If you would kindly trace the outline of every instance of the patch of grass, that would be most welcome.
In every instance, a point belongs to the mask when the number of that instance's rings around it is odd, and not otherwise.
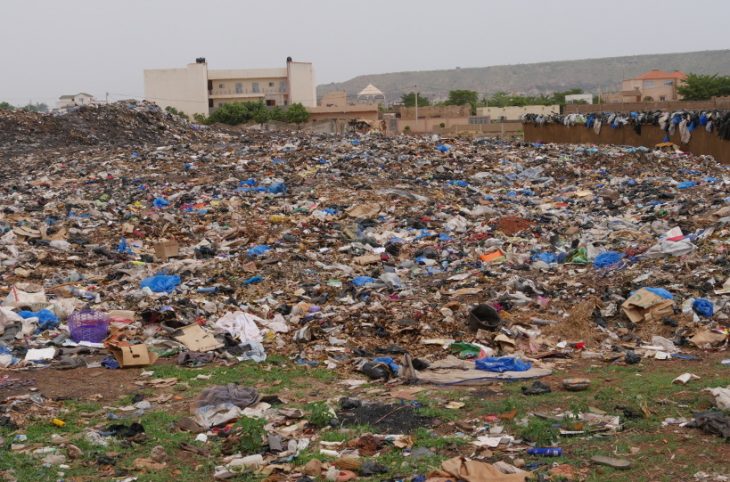
[[[426,417],[436,418],[445,421],[456,421],[464,415],[458,410],[446,409],[437,405],[438,401],[435,401],[426,394],[421,394],[416,398],[421,406],[414,411],[419,415]]]
[[[307,405],[306,409],[308,413],[307,420],[313,427],[322,428],[329,425],[330,421],[335,418],[328,405],[324,402],[315,402]]]
[[[438,449],[453,448],[464,445],[469,441],[459,437],[442,436],[434,433],[425,428],[421,427],[416,430],[414,434],[415,441],[414,446],[427,448]]]
[[[263,444],[263,439],[266,434],[264,427],[266,423],[266,419],[246,417],[241,417],[236,423],[237,427],[241,428],[241,432],[239,442],[239,448],[244,455],[258,453],[261,451]]]
[[[415,475],[421,474],[425,474],[439,467],[442,461],[449,457],[436,454],[415,459],[404,455],[401,451],[395,450],[383,452],[376,460],[377,462],[384,465],[389,468],[389,473],[374,477],[372,480],[395,479],[409,479]]]
[[[277,393],[284,388],[291,388],[304,387],[311,384],[312,379],[324,382],[332,381],[336,376],[333,371],[321,368],[309,368],[295,365],[284,358],[278,357],[272,357],[259,364],[249,361],[239,363],[231,367],[213,366],[198,368],[190,368],[169,364],[157,365],[153,367],[155,378],[169,378],[174,377],[183,382],[187,382],[195,392],[206,386],[233,383],[252,385],[263,384],[262,390],[266,393]],[[196,379],[198,375],[209,375],[210,379]]]
[[[541,419],[537,417],[530,417],[526,426],[520,427],[518,433],[521,438],[534,443],[539,446],[543,447],[548,446],[553,442],[557,440],[559,436],[559,430],[553,426],[553,421]]]

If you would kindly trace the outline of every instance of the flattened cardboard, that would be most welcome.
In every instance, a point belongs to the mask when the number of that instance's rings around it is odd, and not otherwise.
[[[178,341],[186,346],[189,350],[199,352],[205,352],[217,349],[223,347],[224,345],[216,340],[212,334],[202,329],[202,327],[196,324],[192,324],[180,329],[183,334],[173,337]]]
[[[147,366],[153,364],[158,358],[156,354],[149,352],[147,345],[143,344],[138,344],[132,345],[123,341],[119,341],[112,343],[106,343],[108,349],[119,363],[122,368],[131,367]]]
[[[649,321],[658,320],[673,313],[673,301],[668,299],[663,298],[643,288],[636,292],[623,303],[622,308],[627,317],[634,323],[645,321]]]
[[[179,256],[179,243],[175,240],[166,240],[158,242],[154,245],[155,255],[158,259],[165,260],[171,257]]]

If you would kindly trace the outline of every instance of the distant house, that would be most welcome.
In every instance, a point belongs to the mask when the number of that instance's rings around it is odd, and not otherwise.
[[[64,95],[60,96],[57,105],[58,109],[71,107],[75,106],[88,105],[92,104],[96,102],[92,94],[85,93],[84,92],[72,95]]]
[[[681,96],[677,91],[679,86],[686,80],[687,76],[684,72],[678,71],[669,72],[654,69],[631,79],[625,79],[622,83],[622,90],[618,92],[607,93],[602,96],[603,102],[610,103],[621,103],[651,101],[672,101],[681,100]]]

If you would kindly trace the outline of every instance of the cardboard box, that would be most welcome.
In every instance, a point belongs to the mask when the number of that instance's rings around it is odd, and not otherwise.
[[[181,335],[173,337],[179,342],[185,345],[189,350],[199,352],[207,352],[224,346],[224,344],[219,342],[214,338],[213,334],[204,330],[200,325],[192,324],[180,329]]]
[[[133,345],[123,341],[117,341],[105,344],[122,368],[131,367],[138,367],[151,365],[158,359],[157,355],[149,351],[147,345],[143,344],[135,344]]]
[[[634,324],[643,321],[659,321],[663,317],[673,314],[673,301],[662,297],[643,288],[637,291],[622,304],[622,309],[627,316]]]
[[[158,242],[154,245],[155,255],[158,259],[165,260],[171,257],[179,256],[179,243],[175,240],[166,240]]]

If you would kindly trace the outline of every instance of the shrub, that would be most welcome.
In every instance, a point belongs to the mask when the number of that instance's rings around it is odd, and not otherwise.
[[[299,124],[303,123],[309,120],[310,115],[306,108],[300,103],[294,103],[287,109],[286,114],[286,118],[287,122]]]
[[[266,434],[264,427],[266,423],[265,419],[258,418],[242,417],[236,424],[242,431],[239,441],[239,448],[243,454],[251,454],[260,452],[263,445],[263,441]]]

